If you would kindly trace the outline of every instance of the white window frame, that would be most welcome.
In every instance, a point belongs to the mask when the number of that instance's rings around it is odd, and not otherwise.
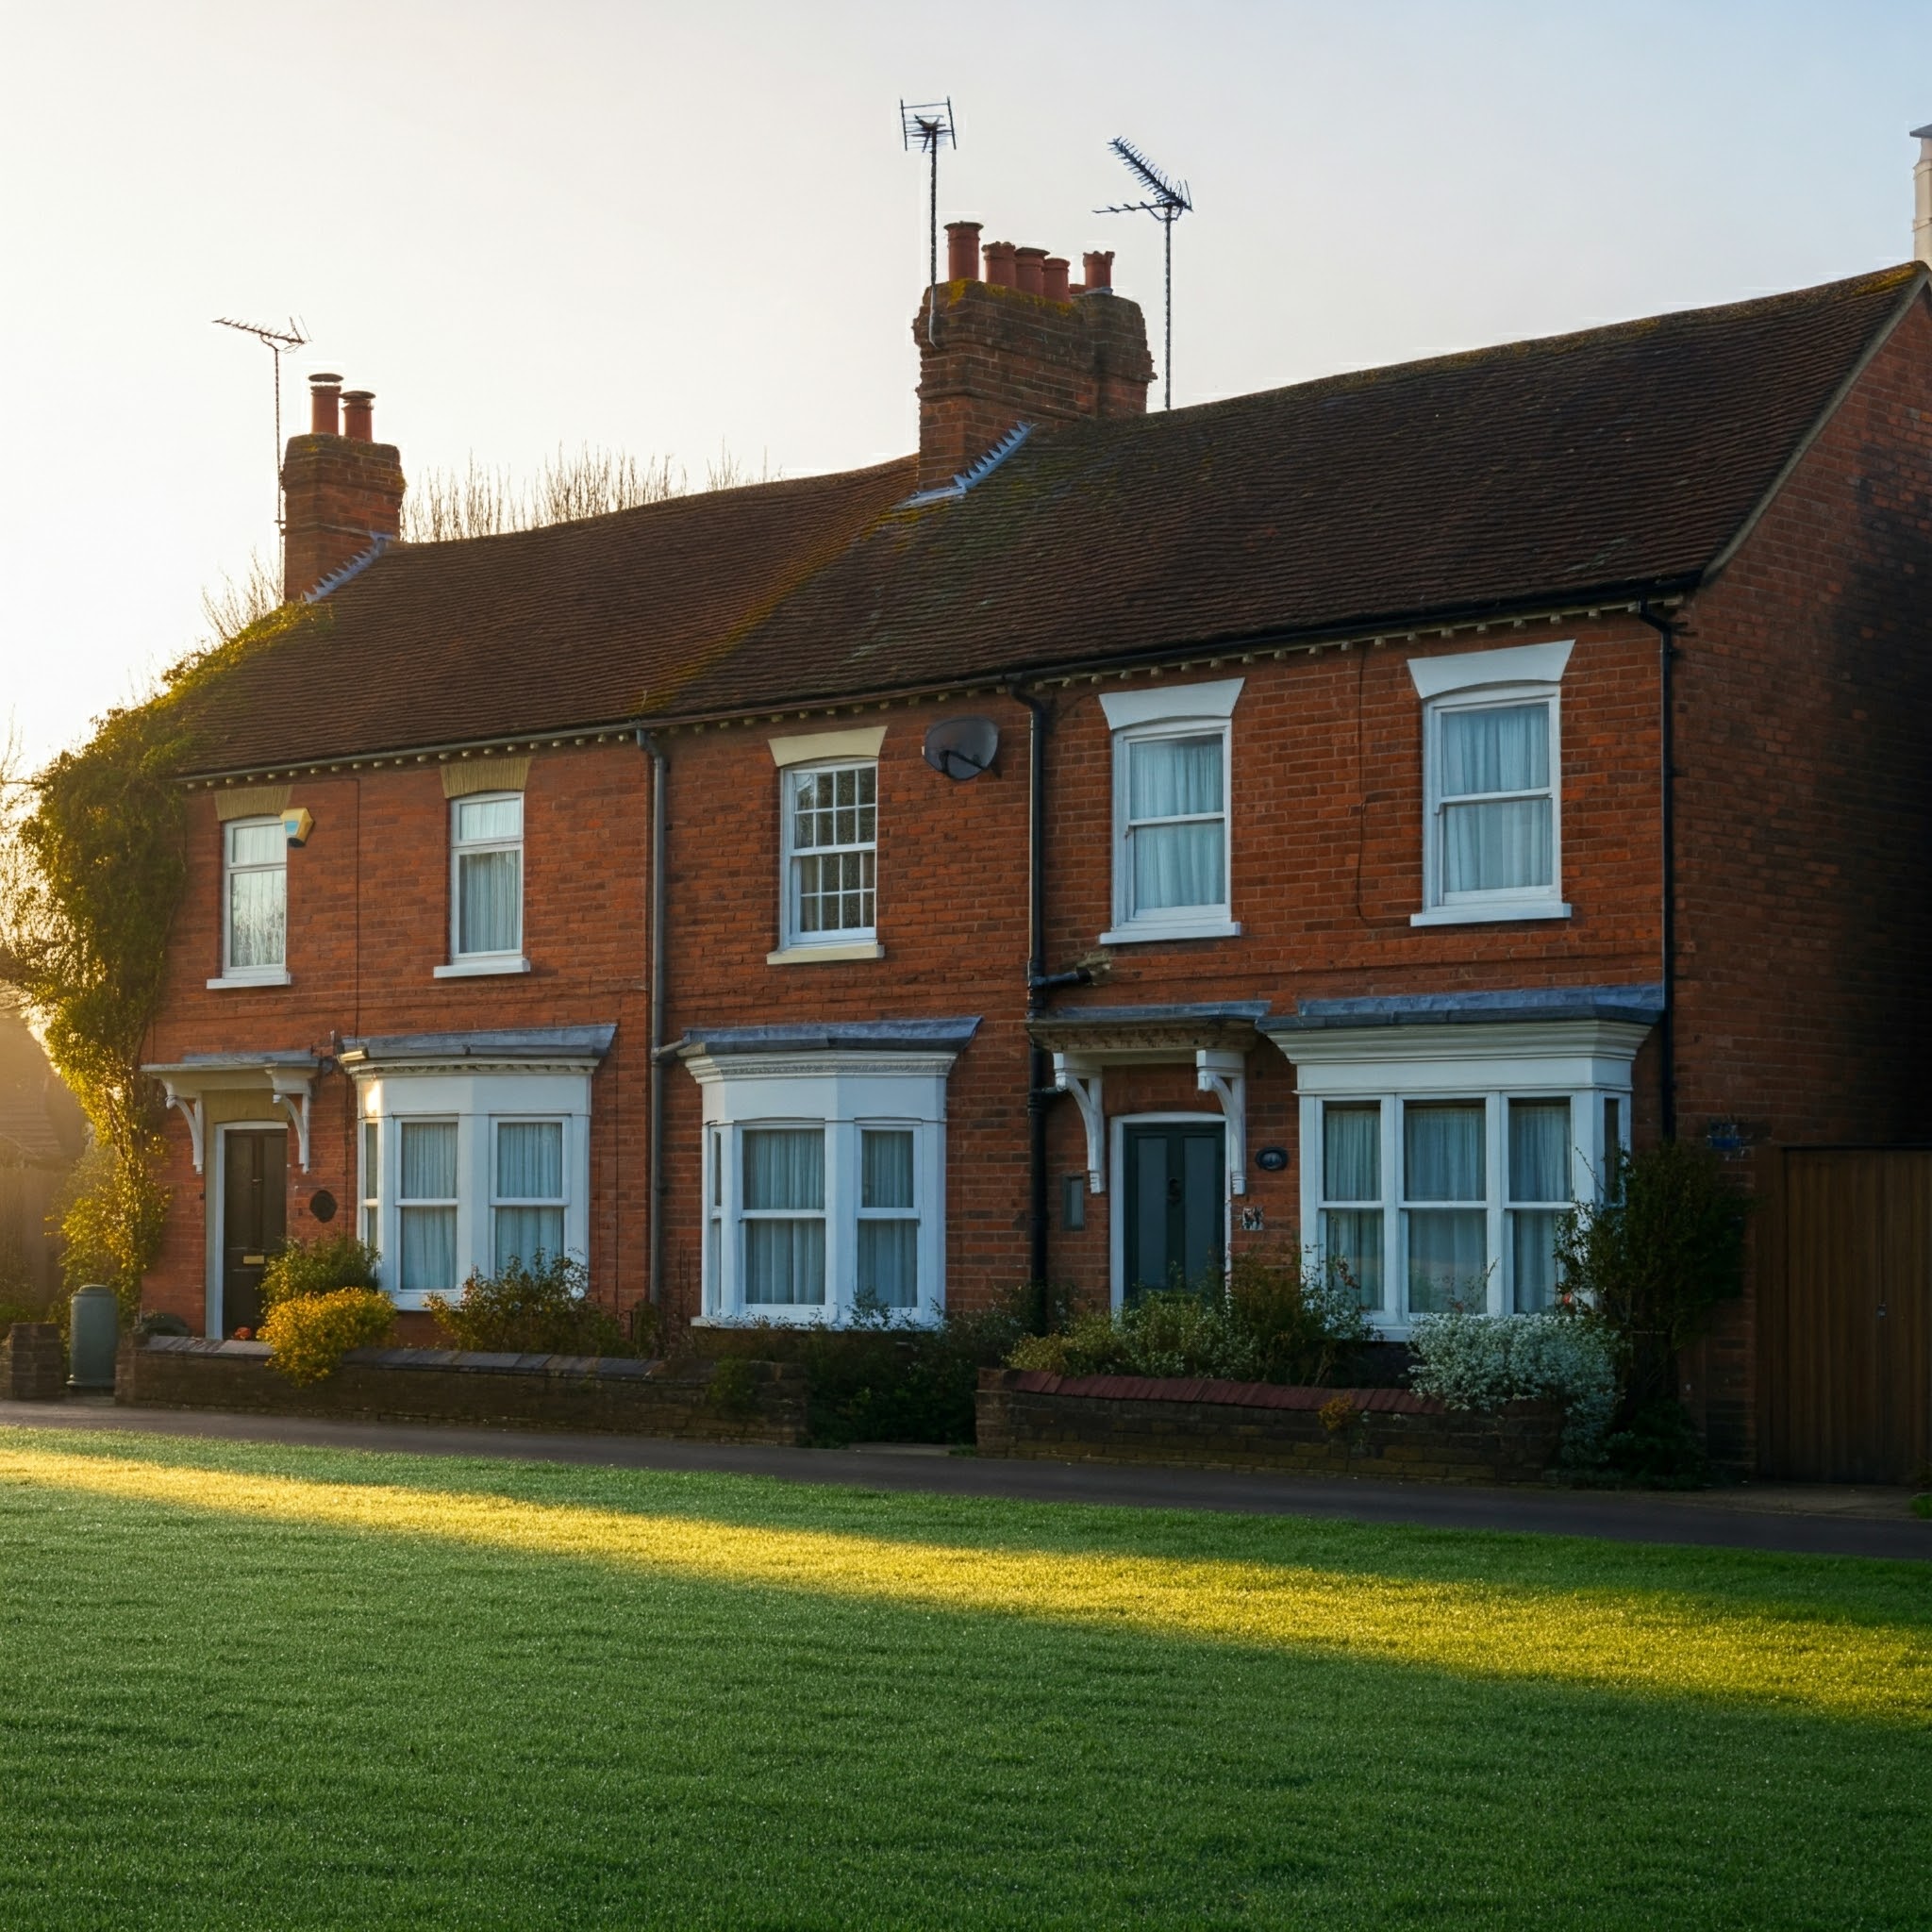
[[[1566,1099],[1571,1108],[1573,1202],[1595,1203],[1607,1164],[1606,1102],[1616,1101],[1618,1144],[1627,1148],[1632,1114],[1631,1063],[1648,1026],[1617,1019],[1447,1023],[1274,1036],[1295,1067],[1300,1116],[1301,1224],[1311,1259],[1324,1259],[1322,1212],[1325,1189],[1323,1109],[1328,1103],[1380,1104],[1384,1307],[1365,1313],[1378,1332],[1398,1341],[1409,1333],[1407,1175],[1404,1161],[1404,1108],[1415,1103],[1477,1101],[1484,1105],[1486,1274],[1484,1312],[1498,1315],[1514,1310],[1507,1232],[1507,1101]]]
[[[590,1152],[591,1073],[579,1068],[538,1066],[526,1071],[462,1072],[443,1062],[413,1067],[385,1061],[358,1071],[358,1120],[378,1124],[378,1174],[366,1173],[366,1142],[358,1135],[358,1200],[375,1205],[378,1216],[378,1281],[402,1309],[426,1307],[423,1292],[403,1293],[400,1284],[401,1125],[406,1123],[455,1120],[458,1129],[456,1292],[472,1273],[494,1273],[495,1126],[498,1122],[559,1121],[564,1124],[564,1252],[580,1260],[588,1260],[590,1234]]]
[[[379,1255],[382,1251],[381,1191],[382,1164],[381,1152],[385,1138],[380,1117],[365,1117],[358,1120],[358,1211],[357,1224],[358,1238]],[[371,1159],[371,1135],[375,1136],[375,1160]]]
[[[1240,936],[1241,928],[1232,916],[1232,878],[1234,860],[1232,716],[1245,679],[1235,679],[1104,694],[1100,701],[1111,733],[1112,811],[1111,818],[1112,924],[1098,937],[1100,945]],[[1141,911],[1134,906],[1132,891],[1129,764],[1134,744],[1218,735],[1222,745],[1223,898],[1215,905]]]
[[[1411,659],[1407,668],[1423,704],[1424,817],[1424,906],[1409,921],[1415,926],[1569,917],[1573,909],[1562,898],[1562,763],[1560,689],[1574,640]],[[1448,893],[1443,885],[1446,804],[1544,795],[1551,799],[1551,878],[1546,886]],[[1446,800],[1441,792],[1441,720],[1451,712],[1496,708],[1538,703],[1546,706],[1549,781],[1546,789],[1499,794],[1459,794]]]
[[[847,958],[877,957],[877,902],[879,883],[879,811],[878,759],[863,757],[828,758],[785,766],[779,771],[780,812],[780,954],[838,954]],[[827,847],[800,848],[795,845],[794,794],[799,780],[847,772],[869,771],[874,774],[874,833],[872,841]],[[872,854],[874,919],[866,924],[812,932],[800,930],[799,862],[808,856],[868,851]]]
[[[448,962],[434,969],[434,976],[441,978],[526,973],[531,969],[525,951],[527,873],[527,810],[525,793],[520,790],[467,793],[448,801],[449,897]],[[517,942],[514,948],[468,953],[461,950],[462,860],[465,856],[514,850],[518,856]],[[519,828],[515,838],[464,840],[459,837],[460,815],[465,807],[513,802],[519,806]]]
[[[395,1298],[400,1306],[425,1307],[430,1292],[441,1292],[452,1297],[459,1294],[467,1272],[462,1264],[462,1136],[460,1121],[447,1115],[414,1116],[397,1124],[392,1133],[397,1144],[394,1170],[396,1177],[395,1238],[386,1252],[393,1255]],[[406,1290],[401,1279],[406,1247],[401,1231],[409,1210],[451,1213],[456,1236],[453,1245],[455,1277],[444,1289],[433,1291]],[[446,1197],[414,1197],[403,1195],[401,1185],[401,1148],[407,1126],[448,1126],[457,1129],[456,1180],[458,1192]]]
[[[858,1228],[861,1217],[862,1134],[868,1130],[908,1131],[914,1136],[914,1210],[918,1222],[916,1306],[888,1311],[894,1322],[930,1324],[942,1315],[945,1288],[945,1086],[954,1053],[876,1052],[834,1048],[816,1054],[702,1053],[685,1061],[702,1090],[705,1112],[703,1324],[775,1323],[843,1326],[858,1314]],[[823,1128],[825,1135],[825,1302],[808,1305],[747,1303],[742,1279],[742,1135],[759,1128]],[[906,1218],[897,1210],[877,1210],[886,1218]]]
[[[570,1124],[567,1118],[552,1113],[492,1114],[489,1121],[490,1187],[490,1260],[493,1272],[497,1251],[496,1222],[499,1210],[525,1208],[559,1208],[566,1232],[560,1252],[567,1253],[571,1200]],[[500,1129],[507,1125],[558,1125],[562,1150],[558,1197],[508,1197],[497,1192],[498,1173],[497,1141]],[[524,1257],[526,1263],[533,1257]]]
[[[221,974],[207,982],[209,989],[286,985],[291,982],[288,969],[289,908],[286,822],[280,814],[230,819],[222,824],[221,911]],[[281,875],[283,905],[283,950],[280,961],[254,966],[234,965],[232,881],[240,874],[276,872]],[[280,835],[275,860],[238,865],[232,856],[235,833],[272,825]]]

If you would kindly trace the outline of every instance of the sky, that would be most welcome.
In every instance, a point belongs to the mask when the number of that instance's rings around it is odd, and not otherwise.
[[[561,445],[670,458],[700,483],[722,450],[751,469],[798,476],[901,455],[916,442],[914,315],[926,274],[925,174],[900,145],[898,103],[951,96],[959,142],[941,161],[941,215],[1066,256],[1114,247],[1116,289],[1146,306],[1159,356],[1160,231],[1152,218],[1093,213],[1135,188],[1106,145],[1123,134],[1193,190],[1175,237],[1174,387],[1176,407],[1357,367],[1804,286],[1910,256],[1912,127],[1932,120],[1932,8],[1923,1],[1326,0],[907,5],[464,0],[300,7],[1,2],[0,342],[9,391],[0,478],[0,719],[34,768],[206,636],[201,593],[275,550],[272,358],[211,318],[300,319],[312,341],[285,365],[284,432],[306,427],[306,375],[325,368],[375,393],[375,426],[412,475],[478,463],[525,476]]]

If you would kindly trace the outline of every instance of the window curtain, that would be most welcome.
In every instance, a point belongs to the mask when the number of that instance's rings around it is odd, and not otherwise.
[[[1408,1303],[1411,1312],[1437,1312],[1457,1306],[1480,1310],[1486,1306],[1488,1267],[1486,1210],[1478,1206],[1466,1208],[1411,1208],[1408,1213]],[[1481,1103],[1415,1104],[1404,1108],[1405,1196],[1411,1201],[1481,1203],[1485,1200],[1484,1108]]]
[[[741,1135],[745,1302],[759,1305],[823,1305],[825,1298],[824,1222],[824,1144],[823,1129],[755,1129]],[[793,1218],[777,1218],[786,1210],[808,1210]]]
[[[914,1134],[902,1130],[866,1130],[861,1133],[861,1216],[858,1230],[858,1292],[859,1299],[885,1307],[909,1307],[917,1306],[918,1221],[908,1215],[914,1205]],[[864,1210],[904,1210],[903,1218],[868,1218]]]
[[[232,873],[229,881],[230,937],[230,966],[238,969],[280,966],[285,958],[286,898],[286,870],[281,866]]]
[[[1549,708],[1541,704],[1444,712],[1441,717],[1444,847],[1443,890],[1448,892],[1525,890],[1552,884],[1553,807],[1550,797],[1501,800],[1481,804],[1455,804],[1454,799],[1473,794],[1545,790],[1549,784]]]
[[[458,813],[458,836],[462,842],[521,839],[523,827],[523,803],[520,797],[463,801],[459,804]]]
[[[1136,913],[1180,908],[1220,906],[1226,902],[1222,737],[1132,741],[1128,747],[1128,808],[1133,906]],[[1146,824],[1150,820],[1180,818],[1197,814],[1215,815],[1196,823],[1174,824]]]
[[[563,1252],[563,1127],[560,1122],[504,1123],[497,1124],[495,1191],[499,1199],[527,1202],[555,1202],[554,1206],[498,1207],[494,1211],[495,1267],[500,1274],[513,1257],[533,1265],[539,1254],[554,1257]]]
[[[401,1287],[408,1292],[454,1292],[456,1286],[456,1208],[408,1206],[413,1201],[452,1201],[457,1193],[458,1128],[455,1123],[401,1123]]]
[[[1511,1102],[1508,1107],[1509,1190],[1511,1201],[1551,1202],[1571,1198],[1571,1107],[1567,1101]],[[1561,1211],[1548,1208],[1511,1208],[1510,1216],[1512,1305],[1517,1312],[1529,1312],[1548,1307],[1557,1287],[1555,1246]]]
[[[464,954],[509,953],[521,945],[521,851],[510,850],[462,854],[459,858],[459,951]]]
[[[1346,1202],[1378,1202],[1380,1198],[1380,1108],[1378,1105],[1328,1105],[1324,1111],[1324,1195],[1327,1200]]]

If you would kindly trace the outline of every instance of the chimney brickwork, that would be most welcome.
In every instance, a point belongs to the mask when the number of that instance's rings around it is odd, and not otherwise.
[[[1154,368],[1140,306],[1109,292],[1111,255],[1085,257],[1090,284],[1077,291],[1067,285],[1068,263],[1043,251],[996,242],[985,245],[986,280],[958,275],[929,292],[913,325],[921,352],[919,488],[942,487],[1023,421],[1043,427],[1088,419],[1143,414]],[[948,230],[948,267],[964,269],[978,254],[978,225],[955,223]],[[926,308],[935,304],[929,342]]]
[[[325,577],[366,552],[376,536],[397,537],[405,485],[397,446],[373,441],[373,392],[340,391],[341,378],[331,375],[311,379],[311,433],[289,439],[282,476],[285,501],[284,598],[299,599]],[[345,434],[325,426],[335,423],[340,398]]]

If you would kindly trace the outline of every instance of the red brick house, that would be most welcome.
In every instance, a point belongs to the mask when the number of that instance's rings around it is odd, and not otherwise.
[[[404,483],[397,451],[372,441],[368,398],[319,381],[314,432],[288,445],[289,586],[327,618],[244,658],[200,701],[189,878],[151,1058],[175,1107],[169,1245],[145,1295],[215,1333],[245,1324],[267,1245],[341,1215],[375,1239],[404,1308],[508,1253],[568,1246],[620,1309],[651,1294],[673,1321],[842,1320],[863,1296],[920,1316],[1049,1276],[1115,1299],[1232,1244],[1293,1237],[1346,1256],[1389,1334],[1455,1291],[1507,1312],[1544,1301],[1554,1216],[1592,1191],[1609,1147],[1674,1130],[1751,1147],[1793,1140],[1891,1141],[1925,1131],[1925,773],[1932,525],[1932,303],[1917,265],[1739,305],[1357,374],[1150,416],[1142,319],[1091,256],[1084,286],[1041,251],[987,247],[961,224],[921,343],[920,451],[883,467],[688,498],[526,534],[416,547],[392,542]],[[1720,1454],[1751,1457],[1754,1341],[1748,1295],[1694,1368],[1695,1395]]]

